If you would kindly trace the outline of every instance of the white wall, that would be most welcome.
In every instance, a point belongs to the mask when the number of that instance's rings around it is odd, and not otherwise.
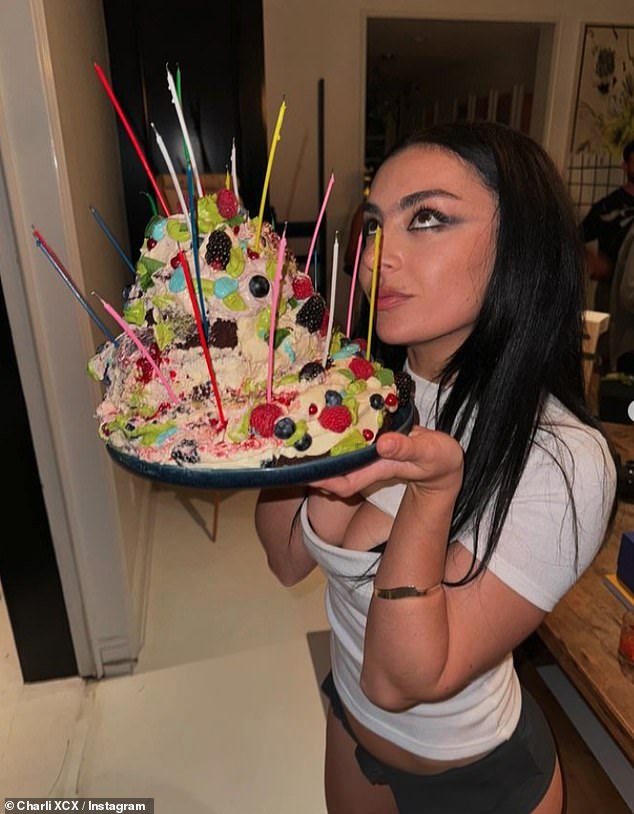
[[[365,70],[365,26],[368,15],[456,20],[523,21],[555,23],[554,50],[542,142],[559,165],[563,167],[570,136],[584,24],[634,24],[634,3],[630,0],[532,0],[480,0],[476,10],[471,0],[400,0],[398,6],[389,0],[263,0],[264,10],[267,118],[270,136],[283,95],[288,103],[281,141],[277,149],[270,187],[271,198],[280,219],[307,220],[315,217],[318,210],[316,170],[317,160],[317,81],[325,79],[325,172],[335,172],[336,181],[328,206],[328,246],[332,245],[335,229],[344,234],[362,188]],[[337,294],[338,317],[341,311],[344,290]]]

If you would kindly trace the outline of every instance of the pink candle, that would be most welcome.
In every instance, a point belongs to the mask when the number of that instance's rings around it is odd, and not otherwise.
[[[355,258],[351,282],[347,317],[346,336],[350,338],[352,314],[353,308],[354,296],[360,259],[361,249],[363,238],[363,230],[361,230],[358,238]]]
[[[286,225],[278,247],[277,261],[273,286],[270,320],[268,350],[267,385],[267,402],[272,402],[272,386],[274,362],[274,350],[275,330],[281,283],[281,279],[287,241],[286,238]]]
[[[335,298],[336,294],[338,261],[339,249],[338,233],[335,233],[333,252],[330,289],[330,299],[329,314],[322,365],[325,369],[329,353],[333,327]]]
[[[317,219],[315,228],[310,245],[305,268],[305,273],[309,275],[310,265],[316,242],[319,229],[334,182],[334,173],[332,173],[329,180],[319,214]]]
[[[169,383],[148,351],[143,345],[126,321],[118,314],[114,308],[95,292],[91,292],[96,295],[101,302],[104,308],[133,342],[141,353],[151,365],[167,392],[172,404],[177,405],[179,400],[173,391]]]

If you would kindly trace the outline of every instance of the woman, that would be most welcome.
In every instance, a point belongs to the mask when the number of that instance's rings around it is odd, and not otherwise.
[[[328,578],[327,609],[331,627],[332,676],[323,685],[330,698],[326,751],[326,798],[330,814],[452,813],[557,814],[562,811],[562,781],[554,743],[541,711],[521,687],[513,667],[512,651],[530,634],[590,564],[605,534],[614,500],[615,470],[608,445],[584,403],[581,361],[583,267],[574,214],[555,166],[536,142],[499,124],[477,123],[437,126],[401,144],[379,168],[364,208],[365,245],[360,280],[366,295],[370,287],[374,243],[380,226],[382,239],[375,328],[383,343],[406,346],[406,368],[414,378],[420,423],[407,435],[387,432],[377,440],[378,460],[360,470],[301,489],[262,491],[255,520],[271,568],[285,586],[297,583],[319,563]]]

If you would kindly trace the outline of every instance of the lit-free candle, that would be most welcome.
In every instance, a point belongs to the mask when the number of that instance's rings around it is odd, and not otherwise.
[[[225,426],[227,422],[224,415],[219,391],[205,333],[203,326],[199,307],[197,303],[191,275],[185,254],[181,248],[178,253],[179,259],[183,270],[194,315],[200,342],[210,378],[210,380],[215,397],[221,424]]]
[[[373,328],[376,300],[376,293],[378,278],[379,261],[381,248],[382,231],[380,226],[377,226],[374,238],[374,252],[371,285],[369,316],[369,324],[367,337],[366,358],[369,361],[371,357],[371,341],[373,333]]]
[[[127,256],[118,242],[106,224],[98,211],[94,206],[90,205],[89,208],[97,223],[113,246],[121,257],[132,273],[133,277],[136,277],[136,271],[134,266],[131,261]]]
[[[336,232],[334,240],[330,289],[330,298],[329,315],[324,350],[324,355],[322,361],[322,365],[325,369],[329,353],[333,327],[334,315],[334,308],[336,292],[339,249],[338,231]]]
[[[157,375],[167,392],[171,402],[175,405],[179,403],[179,400],[165,377],[147,349],[143,345],[130,326],[116,311],[113,307],[102,298],[96,291],[91,292],[97,296],[104,308],[133,342],[144,357],[149,363]]]
[[[34,229],[33,234],[36,239],[36,246],[42,251],[63,281],[88,314],[93,320],[108,339],[116,345],[117,341],[113,334],[104,324],[84,298],[59,259],[38,231]]]
[[[271,403],[272,397],[272,387],[274,363],[274,353],[275,331],[277,319],[277,312],[279,301],[282,272],[287,241],[286,236],[286,225],[278,247],[277,259],[273,285],[271,307],[268,348],[267,385],[267,402]]]
[[[198,197],[203,197],[203,191],[194,154],[192,147],[190,138],[183,114],[181,105],[173,77],[166,65],[168,86],[176,112],[192,166],[196,183]]]
[[[152,185],[158,200],[159,201],[166,216],[169,216],[170,212],[150,168],[146,158],[118,101],[100,66],[96,63],[94,63],[95,70],[117,114],[118,115]]]
[[[282,100],[279,110],[274,132],[270,147],[267,166],[260,204],[255,242],[255,251],[259,250],[264,208],[267,193],[270,180],[273,162],[278,142],[280,139],[280,134],[283,120],[286,109],[286,105],[285,100]]]
[[[238,180],[237,175],[237,165],[236,152],[235,137],[232,141],[231,158],[231,170],[233,189],[234,194],[237,200],[239,200]]]
[[[315,247],[319,230],[326,208],[329,197],[335,180],[333,172],[331,174],[324,196],[321,207],[319,212],[314,231],[309,248],[305,269],[305,273],[309,275],[310,264]],[[315,279],[316,277],[316,269],[315,271]]]
[[[355,291],[363,239],[363,230],[361,230],[358,237],[354,264],[351,282],[347,317],[346,332],[346,336],[350,338],[352,316]]]
[[[159,133],[154,123],[151,121],[151,127],[155,135],[157,144],[165,162],[175,190],[175,192],[178,198],[182,213],[188,218],[188,211],[177,175],[163,139]]]

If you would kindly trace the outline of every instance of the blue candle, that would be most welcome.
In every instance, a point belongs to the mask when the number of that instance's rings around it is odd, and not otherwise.
[[[95,207],[91,205],[89,208],[99,226],[122,258],[132,273],[133,277],[136,277],[136,271],[134,266],[106,225],[101,216]]]
[[[63,281],[85,310],[95,322],[106,337],[116,345],[117,341],[112,333],[105,325],[97,315],[81,294],[68,274],[52,251],[38,232],[34,230],[34,235],[36,238],[36,244],[42,251],[56,270]]]
[[[205,337],[209,337],[207,318],[203,291],[201,281],[197,225],[197,206],[194,194],[194,188],[192,167],[190,161],[187,164],[187,178],[190,220],[192,247],[192,251],[194,262],[195,273],[197,282],[201,316],[202,320]]]

